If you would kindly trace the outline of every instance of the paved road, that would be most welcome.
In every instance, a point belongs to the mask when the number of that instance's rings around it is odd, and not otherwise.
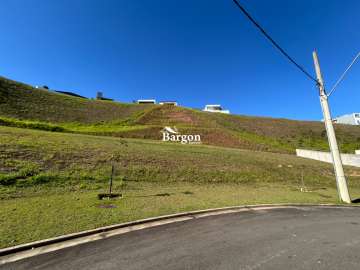
[[[303,207],[295,208],[254,211],[213,216],[136,231],[106,239],[97,241],[34,257],[0,267],[0,269],[28,270],[32,269],[71,270],[117,270],[152,269],[156,270],[187,269],[191,270],[202,269],[210,270],[233,269],[244,269],[248,270],[259,269],[290,270],[303,269],[324,269],[328,270],[337,269],[360,269],[360,208],[322,208]]]

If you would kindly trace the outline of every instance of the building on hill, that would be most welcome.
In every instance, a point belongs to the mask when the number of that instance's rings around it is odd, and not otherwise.
[[[136,103],[139,104],[156,104],[156,100],[154,99],[139,99],[141,100],[137,100]]]
[[[44,85],[45,86],[40,86],[36,85],[35,88],[38,89],[50,90],[50,88],[48,86]]]
[[[344,115],[334,118],[333,121],[335,123],[341,124],[356,125],[360,125],[360,113],[352,113],[350,114]]]
[[[72,92],[66,91],[61,91],[55,90],[55,92],[62,94],[63,94],[67,95],[81,98],[86,99],[88,98],[85,97]]]
[[[175,101],[162,101],[158,103],[161,105],[167,105],[174,106],[178,106],[178,103]]]
[[[113,101],[113,99],[108,98],[104,97],[102,92],[98,91],[96,95],[96,99],[98,100],[102,100]]]
[[[229,110],[225,110],[220,106],[222,105],[216,104],[214,105],[206,105],[204,109],[203,110],[203,111],[208,112],[214,112],[219,113],[230,114],[230,111]]]
[[[86,97],[79,95],[73,92],[67,91],[53,90],[51,89],[47,86],[46,85],[38,87],[40,86],[36,85],[35,87],[36,89],[47,90],[62,94],[80,98],[87,99]]]

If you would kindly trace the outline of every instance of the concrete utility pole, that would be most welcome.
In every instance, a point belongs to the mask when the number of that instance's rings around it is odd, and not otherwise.
[[[338,191],[340,200],[347,203],[351,203],[346,180],[343,169],[341,157],[338,146],[331,116],[328,101],[328,97],[325,91],[324,83],[321,72],[318,57],[315,50],[313,53],[313,58],[317,77],[319,90],[320,100],[321,105],[323,113],[324,121],[327,133],[328,140],[333,162],[334,169],[336,177]]]

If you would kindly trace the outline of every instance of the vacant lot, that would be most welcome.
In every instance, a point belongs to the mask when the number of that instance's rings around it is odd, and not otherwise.
[[[302,202],[306,203],[329,202],[337,203],[335,184],[332,169],[330,165],[298,158],[292,155],[260,152],[200,145],[181,145],[148,140],[128,139],[40,131],[7,127],[0,127],[0,223],[1,247],[9,246],[63,234],[141,218],[190,210],[243,204],[285,202]],[[106,191],[112,163],[115,167],[114,190],[123,194],[123,198],[109,201],[97,199],[97,194]],[[360,169],[347,168],[350,190],[354,198],[360,195]],[[305,186],[310,192],[300,192],[300,188]],[[103,208],[109,204],[115,208]]]

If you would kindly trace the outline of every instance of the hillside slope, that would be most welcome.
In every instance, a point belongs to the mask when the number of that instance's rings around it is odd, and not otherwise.
[[[328,164],[296,157],[288,154],[268,153],[200,145],[183,145],[136,139],[123,139],[75,134],[57,133],[8,127],[0,127],[0,196],[1,219],[0,234],[0,248],[103,226],[157,216],[203,209],[237,205],[267,203],[336,203],[338,199],[332,166]],[[360,191],[360,168],[345,167],[345,171],[352,197],[358,198]],[[112,164],[115,168],[112,192],[124,194],[122,198],[107,200],[98,200],[98,194],[107,192]],[[310,192],[301,192],[301,187],[306,187]]]
[[[0,77],[0,117],[12,118],[8,121],[0,121],[3,125],[17,119],[29,121],[38,121],[59,126],[63,131],[121,137],[153,139],[161,139],[160,130],[165,126],[175,126],[183,133],[202,135],[202,142],[206,144],[255,150],[293,153],[296,147],[323,150],[328,148],[324,126],[322,122],[302,121],[296,121],[292,120],[207,113],[187,108],[155,105],[147,105],[129,104],[107,101],[88,100],[56,93],[46,90],[36,89],[30,86]],[[356,126],[336,125],[336,130],[339,143],[343,152],[352,152],[360,147],[360,128]],[[30,124],[30,128],[38,125]],[[25,123],[20,127],[26,127]]]
[[[0,115],[20,119],[36,120],[56,123],[67,122],[92,123],[97,123],[103,121],[111,121],[119,119],[125,119],[136,113],[148,108],[148,106],[131,104],[123,104],[116,102],[85,99],[66,95],[43,89],[37,89],[31,86],[4,78],[0,77]]]

